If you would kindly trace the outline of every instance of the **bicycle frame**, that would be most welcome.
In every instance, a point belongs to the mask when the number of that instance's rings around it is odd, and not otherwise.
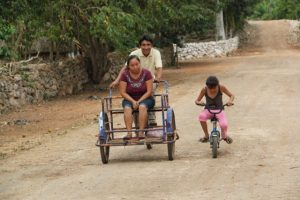
[[[220,140],[220,133],[218,129],[217,122],[218,124],[218,121],[216,117],[216,114],[214,114],[213,119],[212,117],[211,121],[213,125],[212,132],[211,130],[210,137],[210,144],[212,144],[212,137],[217,137],[219,142]]]

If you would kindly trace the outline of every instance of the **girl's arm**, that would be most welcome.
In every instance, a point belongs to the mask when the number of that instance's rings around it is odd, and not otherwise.
[[[225,86],[221,85],[220,84],[221,92],[222,92],[226,94],[229,98],[228,102],[226,104],[230,106],[233,105],[234,97],[234,96]]]
[[[146,99],[152,95],[153,85],[153,80],[151,79],[147,81],[146,80],[146,85],[147,91],[137,102],[139,103],[144,100]]]
[[[205,88],[201,88],[203,89],[200,91],[200,93],[195,101],[195,104],[205,104],[201,101],[205,94]]]

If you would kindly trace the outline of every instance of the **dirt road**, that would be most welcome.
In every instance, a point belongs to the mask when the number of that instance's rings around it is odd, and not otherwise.
[[[286,25],[284,21],[272,22],[251,22],[259,31],[259,37],[257,44],[257,51],[250,55],[200,61],[182,64],[182,68],[178,70],[166,70],[166,79],[170,80],[172,87],[170,93],[170,103],[175,111],[177,125],[181,138],[176,144],[176,156],[174,161],[168,161],[166,145],[157,145],[150,151],[143,146],[135,147],[116,147],[111,149],[111,156],[109,165],[100,164],[99,150],[94,146],[97,124],[86,124],[77,128],[69,129],[66,133],[44,139],[41,144],[27,151],[21,151],[0,161],[0,199],[11,200],[20,199],[24,200],[39,199],[47,200],[92,199],[224,199],[232,200],[249,199],[281,199],[296,200],[300,199],[300,153],[299,149],[300,139],[300,125],[298,117],[300,110],[300,94],[299,90],[300,80],[300,51],[287,47],[283,36]],[[235,106],[226,109],[229,125],[229,133],[235,141],[230,145],[221,142],[218,159],[212,159],[209,146],[198,142],[201,132],[200,127],[197,121],[197,116],[201,108],[195,106],[194,101],[205,79],[210,74],[216,74],[219,78],[236,96]],[[93,108],[98,112],[98,105],[93,102]],[[86,112],[85,107],[81,110]]]

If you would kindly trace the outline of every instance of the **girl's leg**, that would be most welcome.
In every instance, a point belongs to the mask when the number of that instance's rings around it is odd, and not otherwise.
[[[212,116],[206,108],[205,110],[203,110],[200,114],[198,118],[200,122],[202,128],[205,135],[205,139],[206,137],[208,140],[209,136],[209,135],[206,121],[212,117]]]
[[[201,126],[205,135],[205,138],[209,138],[208,130],[207,126],[207,122],[200,121]]]
[[[219,122],[219,124],[221,128],[221,134],[223,139],[227,138],[227,132],[228,124],[227,119],[225,115],[225,112],[223,111],[215,116],[217,117],[217,118]]]

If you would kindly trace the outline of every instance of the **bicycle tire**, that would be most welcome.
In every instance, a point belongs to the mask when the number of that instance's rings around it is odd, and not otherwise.
[[[212,158],[217,158],[218,143],[219,141],[218,142],[218,137],[214,137],[216,136],[212,137]]]

